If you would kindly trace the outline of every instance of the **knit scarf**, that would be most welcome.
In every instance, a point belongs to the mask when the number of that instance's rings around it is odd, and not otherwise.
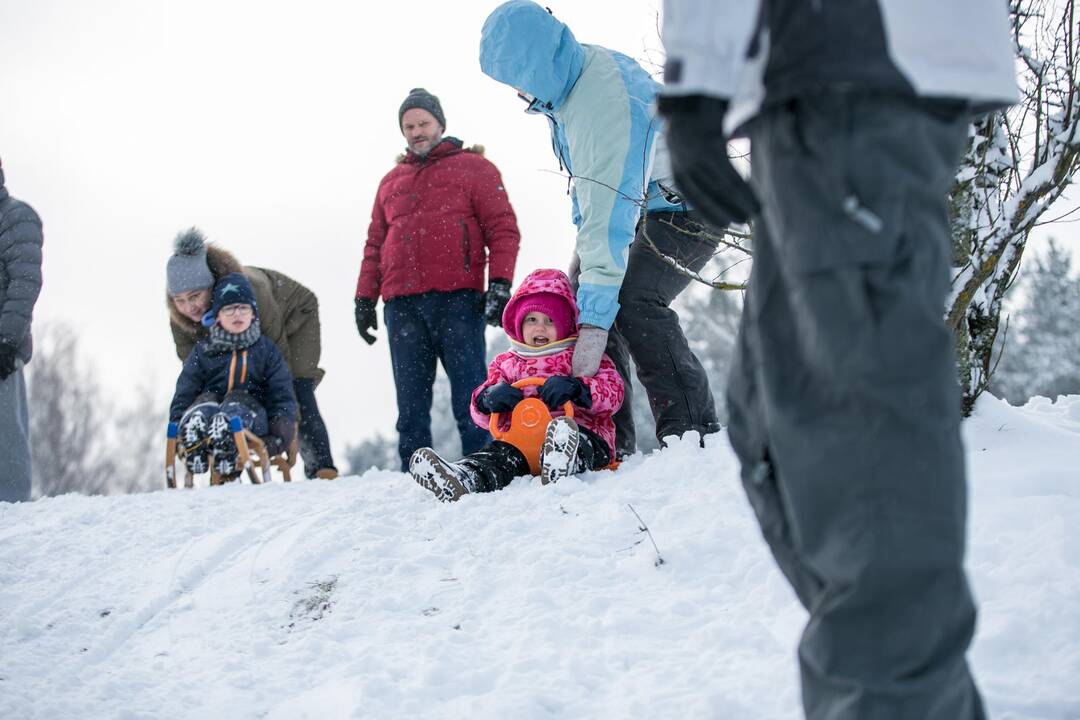
[[[209,328],[209,346],[207,350],[208,354],[225,354],[230,352],[247,348],[254,344],[261,336],[260,320],[256,317],[247,330],[237,334],[228,333],[217,322]]]
[[[511,346],[510,351],[516,355],[523,358],[535,358],[549,356],[558,354],[575,345],[578,336],[574,335],[542,346],[532,346],[510,339]]]

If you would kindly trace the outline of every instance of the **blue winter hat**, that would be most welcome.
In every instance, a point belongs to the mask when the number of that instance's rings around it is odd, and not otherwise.
[[[202,326],[209,327],[215,324],[217,315],[223,307],[236,304],[246,304],[251,305],[256,315],[258,311],[254,291],[248,279],[241,273],[231,273],[220,277],[213,289],[211,309],[202,317]]]

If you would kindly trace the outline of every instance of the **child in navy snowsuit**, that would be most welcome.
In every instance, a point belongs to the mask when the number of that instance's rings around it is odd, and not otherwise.
[[[254,293],[248,279],[238,272],[220,277],[214,288],[211,307],[202,320],[209,329],[209,337],[197,343],[183,364],[170,409],[170,422],[179,422],[178,441],[188,469],[193,473],[206,472],[211,459],[218,474],[227,477],[239,473],[237,449],[229,428],[229,417],[240,416],[244,427],[266,441],[268,453],[277,454],[289,446],[293,438],[297,413],[291,376],[283,356],[275,344],[261,335]]]

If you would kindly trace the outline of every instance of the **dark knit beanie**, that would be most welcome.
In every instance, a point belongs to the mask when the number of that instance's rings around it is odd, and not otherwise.
[[[212,298],[212,306],[202,319],[202,324],[208,328],[216,322],[216,318],[221,309],[226,306],[238,304],[246,304],[251,305],[257,316],[257,306],[254,291],[247,278],[241,273],[230,273],[220,278],[214,288]]]
[[[422,88],[414,88],[410,92],[401,105],[399,109],[399,129],[401,127],[403,116],[407,110],[417,108],[425,110],[433,115],[445,131],[446,125],[445,117],[440,102],[438,98]]]

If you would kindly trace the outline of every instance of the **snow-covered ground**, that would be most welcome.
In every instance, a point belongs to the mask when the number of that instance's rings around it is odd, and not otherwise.
[[[617,473],[595,473],[548,488],[522,478],[505,491],[442,506],[402,474],[375,471],[334,482],[239,486],[114,497],[68,496],[0,508],[0,718],[649,718],[800,718],[795,647],[805,615],[775,568],[741,491],[727,441],[720,435],[701,451],[691,441],[625,464]],[[1080,396],[1014,408],[988,397],[965,427],[972,484],[969,565],[982,616],[971,659],[993,718],[1018,720],[1076,720],[1080,711]],[[648,525],[664,563],[641,530],[631,506]]]

